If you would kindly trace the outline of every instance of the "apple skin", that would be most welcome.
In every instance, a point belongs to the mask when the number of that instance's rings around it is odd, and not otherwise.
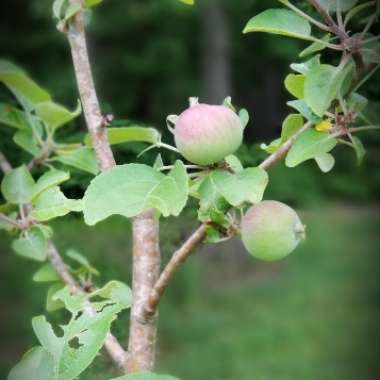
[[[200,165],[210,165],[223,160],[227,156],[235,152],[241,144],[243,139],[243,127],[237,114],[225,106],[221,105],[210,105],[201,103],[192,106],[179,115],[174,131],[175,144],[180,153],[190,162]]]
[[[291,208],[285,204],[277,201],[263,201],[248,209],[243,217],[241,227],[242,240],[245,247],[250,254],[254,257],[262,260],[271,261],[282,259],[291,253],[305,237],[305,231],[304,226],[296,212]]]

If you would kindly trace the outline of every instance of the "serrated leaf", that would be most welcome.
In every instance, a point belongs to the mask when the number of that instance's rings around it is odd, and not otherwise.
[[[28,121],[26,113],[20,110],[19,109],[7,104],[0,103],[0,124],[4,125],[18,129],[23,129],[28,128]]]
[[[335,147],[337,143],[336,139],[332,137],[327,133],[323,132],[319,132],[314,129],[309,129],[305,131],[298,137],[290,150],[287,155],[285,162],[287,167],[294,167],[305,161],[309,160],[321,155],[330,151]]]
[[[29,379],[48,380],[56,380],[54,377],[54,365],[52,356],[41,346],[36,346],[38,347],[34,347],[25,353],[19,362],[13,367],[8,376],[6,380],[25,380]]]
[[[292,63],[290,66],[291,69],[296,72],[305,75],[307,75],[313,67],[321,65],[320,64],[320,54],[318,54],[313,57],[307,61],[300,63]]]
[[[18,255],[38,261],[45,261],[47,254],[47,242],[45,237],[43,233],[40,229],[36,227],[32,227],[32,228],[24,232],[22,236],[12,242],[12,248]]]
[[[53,282],[58,281],[61,279],[60,278],[54,267],[49,263],[46,263],[35,273],[33,277],[33,281],[38,282]]]
[[[76,250],[72,249],[68,249],[66,253],[66,256],[70,258],[80,264],[85,270],[94,275],[99,275],[99,271],[93,266],[90,263],[86,257]]]
[[[51,98],[47,91],[43,89],[30,79],[28,75],[17,66],[7,61],[0,60],[0,81],[4,83],[26,109],[30,110],[34,109],[34,105],[38,103],[51,100]]]
[[[74,111],[70,111],[64,107],[52,101],[38,103],[35,108],[36,115],[42,119],[52,130],[56,129],[69,122],[78,116],[81,112],[81,105],[79,101],[77,107]]]
[[[326,33],[320,40],[324,42],[322,42],[318,41],[314,42],[302,51],[301,52],[299,55],[301,58],[314,53],[322,50],[326,48],[326,43],[329,43],[330,41],[331,35],[330,33]]]
[[[14,204],[25,204],[29,202],[33,196],[33,192],[35,184],[33,178],[27,168],[23,165],[13,170],[5,175],[2,181],[1,186],[1,190],[4,197],[7,202]]]
[[[294,108],[296,110],[303,116],[308,120],[316,124],[317,123],[321,121],[322,119],[313,113],[313,112],[308,106],[305,102],[304,100],[294,100],[292,101],[288,101],[286,104],[290,107]]]
[[[319,167],[322,172],[326,173],[330,171],[331,171],[335,164],[335,160],[333,156],[329,153],[324,153],[315,157],[315,160]]]
[[[139,373],[128,375],[126,375],[119,377],[111,379],[109,380],[179,380],[179,379],[169,375],[163,375],[155,374],[150,372],[146,372],[144,373]]]
[[[357,160],[357,164],[360,165],[362,164],[366,151],[364,146],[362,142],[358,137],[354,136],[353,135],[351,139],[356,156]]]
[[[321,65],[315,66],[310,70],[306,76],[304,92],[304,99],[306,103],[313,111],[317,115],[321,117],[323,116],[330,106],[331,102],[336,98],[340,91],[344,80],[348,72],[353,67],[349,64],[344,67],[336,67],[329,65],[323,64]]]
[[[304,90],[305,76],[301,74],[288,74],[288,75],[285,79],[285,87],[288,91],[291,94],[295,97],[299,99],[303,99],[304,95]]]
[[[320,0],[321,5],[325,7],[328,11],[333,12],[340,10],[341,12],[345,12],[351,9],[358,1],[359,0]]]
[[[83,204],[82,200],[68,199],[61,191],[56,185],[55,187],[50,188],[40,194],[35,202],[35,206],[30,215],[35,219],[39,221],[46,221],[57,217],[66,215],[72,211],[77,212],[81,212],[83,209]]]
[[[296,38],[310,40],[311,28],[309,22],[292,11],[285,9],[269,9],[257,15],[250,20],[242,33],[257,32],[265,32],[273,34],[283,35]]]
[[[257,203],[261,201],[268,182],[268,176],[265,170],[258,168],[247,168],[237,174],[232,174],[226,171],[217,170],[212,173],[210,177],[215,184],[220,193],[231,205],[236,207],[241,206],[244,202]]]
[[[69,151],[62,152],[60,151],[57,156],[53,157],[52,161],[56,161],[60,162],[65,165],[73,167],[77,169],[82,170],[95,175],[99,172],[99,170],[94,150],[88,147],[81,147],[81,148]]]
[[[70,178],[70,173],[54,169],[51,169],[43,174],[37,181],[34,188],[33,195],[33,199],[34,199],[38,196],[44,191],[45,191],[50,188],[58,185],[66,181]]]
[[[145,209],[151,207],[155,207],[165,215],[178,215],[186,203],[188,192],[188,178],[182,161],[177,161],[171,172],[166,176],[152,168],[148,166],[140,164],[129,164],[116,166],[96,177],[90,184],[86,191],[84,198],[84,217],[87,224],[92,225],[112,215],[117,214],[127,217],[133,217]]]
[[[116,128],[107,128],[108,140],[111,145],[121,144],[127,142],[146,142],[152,144],[158,143],[160,139],[160,135],[158,131],[154,128],[142,127],[120,127]],[[92,146],[91,136],[88,133],[85,137],[84,141],[87,146]]]

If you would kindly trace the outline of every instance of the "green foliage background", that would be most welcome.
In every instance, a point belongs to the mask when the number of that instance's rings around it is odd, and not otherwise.
[[[376,346],[380,333],[377,323],[379,315],[377,268],[379,259],[377,254],[379,221],[377,203],[380,189],[379,134],[375,132],[363,135],[368,151],[364,165],[357,167],[353,153],[344,147],[337,148],[337,165],[333,172],[323,175],[314,163],[308,163],[291,170],[281,166],[272,171],[266,199],[274,198],[301,207],[314,207],[336,200],[363,205],[359,208],[331,206],[304,216],[308,229],[308,241],[288,261],[277,264],[262,264],[238,255],[235,263],[231,246],[228,260],[221,245],[216,246],[217,252],[192,259],[177,278],[161,311],[159,360],[162,371],[172,373],[186,380],[257,379],[261,380],[375,379],[379,369]],[[96,83],[104,113],[114,113],[117,125],[119,118],[154,126],[164,132],[166,115],[181,112],[187,105],[187,96],[202,94],[202,63],[203,41],[201,15],[198,7],[187,7],[172,0],[108,0],[91,15],[88,28],[90,49]],[[242,0],[222,1],[228,21],[233,102],[249,110],[252,120],[246,131],[247,139],[238,154],[245,165],[254,165],[265,156],[256,144],[278,136],[282,120],[288,111],[284,103],[289,99],[282,85],[288,67],[305,43],[266,35],[242,36],[241,31],[251,15],[278,3],[274,1]],[[61,103],[72,108],[76,105],[77,94],[67,41],[56,29],[51,14],[51,1],[3,0],[0,18],[0,40],[1,56],[22,66]],[[46,289],[32,283],[31,276],[37,266],[30,265],[11,254],[5,234],[0,234],[1,271],[0,379],[4,377],[21,353],[36,342],[30,326],[30,316],[44,313]],[[74,217],[55,223],[55,239],[62,249],[78,247],[102,270],[104,280],[114,278],[125,281],[129,277],[130,255],[126,256],[129,224],[116,217],[91,229]],[[189,214],[179,222],[170,220],[162,226],[163,252],[167,256],[192,227]],[[15,164],[27,157],[12,145],[10,131],[1,128],[0,147]],[[76,173],[63,190],[72,197],[79,197],[91,178],[85,174]],[[113,373],[105,358],[92,366],[80,379],[102,380]],[[379,72],[365,89],[375,102],[371,112],[372,121],[379,122]],[[117,146],[117,160],[124,163],[133,160],[144,144]],[[60,131],[62,140],[72,141],[85,133],[83,119]],[[115,327],[122,339],[126,340],[128,315],[124,314]],[[142,156],[138,161],[153,163],[154,152]],[[9,100],[9,95],[2,87],[0,100]],[[50,316],[55,323],[62,320],[60,313]],[[174,159],[169,152],[165,158]]]

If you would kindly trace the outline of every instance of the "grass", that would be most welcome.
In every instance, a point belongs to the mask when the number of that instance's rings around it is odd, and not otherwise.
[[[307,224],[308,239],[293,255],[279,263],[261,263],[237,252],[223,252],[225,245],[218,246],[221,252],[205,253],[193,257],[177,276],[164,301],[160,312],[158,361],[160,372],[173,374],[184,380],[376,380],[380,369],[378,350],[380,331],[378,324],[380,314],[378,270],[379,258],[378,254],[380,218],[376,213],[353,209],[331,207],[305,214],[303,218]],[[16,362],[20,354],[36,342],[30,327],[30,317],[43,312],[45,288],[31,282],[31,275],[38,266],[13,256],[4,242],[1,246],[3,257],[0,272],[3,284],[0,291],[2,299],[0,341],[0,378],[4,378],[10,366]],[[62,249],[77,247],[90,257],[93,263],[103,270],[102,280],[113,278],[124,279],[129,277],[130,262],[125,241],[129,234],[129,227],[120,219],[116,218],[91,229],[83,226],[77,221],[55,224],[56,239]],[[81,376],[80,380],[106,380],[114,375],[107,359],[102,357]],[[178,223],[171,221],[163,229],[163,246],[167,256],[173,247]],[[127,313],[115,326],[114,331],[126,339]]]

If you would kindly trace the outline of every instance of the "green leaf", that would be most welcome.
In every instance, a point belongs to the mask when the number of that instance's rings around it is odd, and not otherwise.
[[[319,123],[322,119],[314,114],[312,110],[307,105],[304,100],[295,100],[293,101],[289,101],[288,100],[287,105],[295,109],[296,110],[303,116],[308,120],[315,124]]]
[[[301,114],[289,114],[285,119],[283,122],[282,126],[281,139],[281,143],[285,142],[301,129],[304,124],[304,120]]]
[[[287,167],[294,167],[307,160],[314,158],[330,151],[336,146],[337,142],[335,138],[331,137],[328,133],[324,132],[319,132],[314,129],[310,129],[305,131],[298,137],[287,155],[285,162]]]
[[[357,160],[357,164],[360,165],[362,164],[366,151],[364,146],[362,142],[358,137],[354,136],[353,135],[351,139],[356,156]]]
[[[74,312],[69,324],[60,326],[64,334],[58,337],[50,324],[44,316],[35,317],[32,321],[33,327],[38,339],[45,350],[52,355],[54,362],[55,379],[64,380],[71,380],[75,378],[87,368],[92,362],[103,345],[110,328],[111,323],[114,319],[117,313],[121,310],[119,306],[115,304],[103,303],[101,310],[92,315],[84,313],[79,314],[79,310]],[[74,296],[70,296],[66,288],[56,293],[52,299],[66,301],[65,305],[71,309],[74,304],[78,306],[85,306],[85,303],[78,303],[81,297]]]
[[[87,224],[92,225],[114,214],[119,214],[128,217],[132,217],[143,211],[145,205],[150,193],[160,182],[164,178],[163,174],[146,165],[138,164],[117,165],[103,173],[93,179],[85,192],[84,201],[84,217]]]
[[[313,57],[307,61],[300,63],[292,63],[290,66],[292,70],[301,74],[307,75],[311,69],[315,67],[320,65],[320,54],[318,54]]]
[[[13,250],[19,255],[28,258],[38,261],[45,261],[47,254],[47,242],[45,237],[43,233],[40,229],[36,227],[32,227],[32,228],[24,232],[22,236],[17,239],[13,241],[12,246]]]
[[[58,281],[61,279],[60,278],[54,267],[49,263],[46,263],[35,273],[33,277],[33,281],[38,282],[53,282]]]
[[[50,188],[58,185],[66,181],[70,178],[70,173],[54,169],[51,169],[43,174],[37,181],[33,192],[33,200],[43,192]]]
[[[54,365],[52,356],[41,346],[34,347],[26,352],[20,361],[16,366],[12,368],[6,380],[25,380],[29,379],[48,380],[56,380],[54,376]]]
[[[156,374],[149,372],[145,372],[143,373],[139,373],[128,375],[126,375],[119,377],[111,379],[109,380],[179,380],[179,379],[169,375],[162,375]],[[179,1],[183,1],[185,0],[181,0]]]
[[[102,288],[95,291],[90,294],[90,298],[97,296],[109,299],[120,305],[123,309],[131,307],[132,303],[132,291],[128,286],[123,283],[119,281],[114,280],[109,282]]]
[[[54,0],[52,8],[53,12],[53,16],[58,19],[61,19],[61,17],[63,13],[63,7],[67,1],[68,0]]]
[[[359,0],[319,0],[323,7],[324,6],[328,11],[333,12],[340,10],[341,12],[345,12],[351,9],[358,1]]]
[[[302,51],[301,52],[299,55],[300,57],[304,57],[306,56],[322,50],[326,48],[326,43],[329,43],[330,41],[331,35],[330,33],[326,33],[321,39],[322,42],[318,41],[314,42]]]
[[[225,220],[225,213],[230,207],[226,200],[221,194],[214,181],[211,174],[204,178],[199,187],[198,192],[200,199],[200,208],[198,214],[199,219],[203,222],[210,220],[218,224],[223,224]]]
[[[247,126],[250,118],[249,115],[248,111],[245,109],[241,109],[238,114],[243,129]]]
[[[87,224],[92,225],[112,215],[117,214],[127,217],[133,217],[145,209],[151,207],[155,207],[165,215],[178,215],[184,206],[186,202],[188,194],[188,178],[183,164],[178,160],[170,173],[166,176],[152,168],[148,166],[140,164],[129,164],[116,166],[96,177],[90,184],[86,191],[84,198],[84,217]]]
[[[303,39],[310,40],[311,28],[309,22],[292,11],[285,9],[269,9],[252,18],[248,23],[242,33],[257,32],[264,32]]]
[[[178,159],[171,171],[161,180],[159,184],[152,189],[148,196],[144,207],[150,207],[158,209],[163,215],[165,217],[170,215],[177,216],[181,213],[187,202],[189,191],[189,179],[184,164]]]
[[[128,142],[145,142],[153,144],[158,143],[160,139],[160,135],[158,131],[153,128],[141,127],[120,127],[116,128],[107,128],[108,138],[109,143],[112,145]],[[92,146],[91,135],[87,134],[84,141],[87,146]]]
[[[83,204],[81,200],[68,199],[61,191],[57,185],[43,192],[37,199],[35,203],[35,208],[32,210],[31,215],[33,218],[39,221],[45,221],[61,216],[65,215],[72,211],[77,212],[81,212],[83,209]]]
[[[72,249],[70,249],[66,251],[66,256],[70,258],[80,264],[82,268],[86,270],[88,272],[94,275],[99,275],[99,271],[93,266],[90,263],[87,258],[76,250]]]
[[[362,47],[361,52],[364,62],[369,64],[373,63],[378,64],[380,64],[380,43],[378,40],[374,39],[374,35],[370,33],[366,33],[366,34],[363,39],[367,39],[371,38],[372,40],[363,44],[363,49]]]
[[[81,147],[81,148],[69,151],[59,151],[57,156],[53,157],[52,161],[56,161],[60,162],[65,165],[73,167],[90,173],[96,175],[99,171],[99,170],[95,154],[93,149],[88,147]]]
[[[81,12],[82,7],[80,3],[70,3],[66,8],[65,10],[65,14],[63,20],[65,22],[66,22],[71,18],[76,15],[80,10]]]
[[[28,123],[29,125],[28,119],[26,113],[22,111],[17,108],[11,106],[11,105],[0,103],[0,124],[1,124],[18,129],[23,129],[28,128]]]
[[[61,309],[65,307],[64,303],[60,300],[58,298],[58,300],[54,298],[57,292],[61,291],[65,286],[64,284],[60,282],[56,282],[50,286],[47,293],[46,304],[46,309],[48,312],[52,312]]]
[[[349,109],[350,110],[355,113],[359,113],[363,111],[365,109],[368,104],[368,99],[361,95],[357,93],[352,93],[348,99],[347,100],[347,105]]]
[[[17,227],[12,223],[8,221],[1,218],[0,219],[0,230],[11,231]],[[17,213],[13,213],[6,216],[8,217],[8,218],[14,221],[16,221],[17,217]]]
[[[192,5],[194,5],[194,0],[178,0],[181,2],[185,4]]]
[[[29,78],[25,72],[15,65],[7,61],[0,60],[0,79],[9,89],[15,96],[23,106],[25,108],[29,110],[34,109],[34,105],[38,103],[51,100],[50,95],[43,89],[37,85],[34,81]]]
[[[336,98],[340,91],[344,80],[349,70],[353,67],[350,65],[335,67],[330,65],[322,64],[323,65],[314,66],[309,72],[306,77],[305,84],[305,102],[313,111],[317,115],[321,117],[323,116],[330,106],[331,102]]]
[[[46,101],[48,102],[43,102],[36,105],[35,109],[36,115],[42,119],[51,129],[55,129],[71,121],[81,113],[81,106],[79,101],[77,107],[74,111],[70,111],[64,107],[58,104],[51,101]]]
[[[231,205],[236,207],[241,206],[244,202],[257,203],[261,201],[268,182],[268,176],[264,169],[258,168],[248,168],[236,174],[232,174],[226,171],[216,170],[211,174],[210,178],[215,184],[219,192]]]
[[[85,7],[93,7],[99,5],[104,0],[85,0],[84,3]]]
[[[299,99],[303,99],[304,95],[304,89],[305,77],[304,75],[296,74],[289,74],[286,78],[284,83],[286,88],[290,94]]]
[[[225,156],[225,161],[228,165],[231,170],[236,173],[239,172],[241,172],[243,170],[243,166],[240,160],[234,155],[230,155],[226,157]]]
[[[264,143],[260,144],[260,148],[265,151],[269,154],[271,154],[277,151],[280,147],[282,143],[281,138],[278,138],[267,144]]]
[[[33,178],[27,168],[23,165],[13,170],[5,175],[2,181],[1,186],[1,190],[3,195],[7,202],[14,204],[25,204],[29,202],[33,196],[33,192],[35,184]]]
[[[37,142],[37,140],[32,130],[30,129],[22,129],[24,130],[19,130],[14,134],[13,139],[14,143],[29,153],[33,156],[37,156],[39,155],[41,150]]]
[[[315,157],[315,160],[322,172],[326,173],[330,171],[331,171],[335,164],[335,160],[333,156],[329,153],[324,153]]]

